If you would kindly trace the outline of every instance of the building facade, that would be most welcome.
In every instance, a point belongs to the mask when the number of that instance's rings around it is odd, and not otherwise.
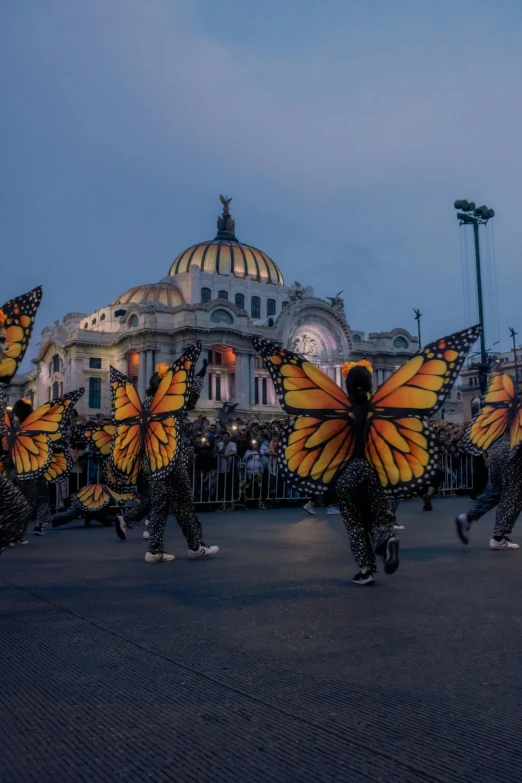
[[[323,299],[316,297],[312,287],[299,284],[285,285],[280,267],[264,252],[237,240],[228,200],[222,198],[223,213],[218,220],[218,232],[214,239],[193,245],[178,255],[166,276],[158,282],[130,288],[110,303],[90,314],[70,313],[44,329],[32,372],[16,377],[7,392],[10,398],[22,394],[40,404],[68,390],[84,386],[87,392],[77,406],[82,415],[108,415],[111,409],[109,369],[112,365],[135,381],[142,399],[157,362],[172,363],[188,344],[200,339],[204,347],[200,360],[207,358],[209,362],[205,384],[198,408],[211,417],[224,401],[237,403],[237,414],[272,417],[280,412],[275,390],[261,359],[252,347],[251,336],[256,335],[277,341],[310,359],[341,386],[343,361],[367,357],[374,364],[374,383],[378,386],[418,350],[418,340],[405,329],[397,328],[389,332],[365,334],[349,327],[341,294]]]

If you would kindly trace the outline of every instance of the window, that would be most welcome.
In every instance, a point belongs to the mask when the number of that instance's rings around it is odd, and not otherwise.
[[[400,349],[406,349],[408,348],[408,344],[407,340],[403,337],[399,336],[394,339],[393,344],[394,347]]]
[[[213,360],[213,357],[212,350],[209,349],[207,355],[208,363],[211,364],[212,364]]]
[[[270,298],[267,301],[267,317],[276,315],[276,302],[274,299]]]
[[[132,328],[137,327],[139,323],[139,319],[137,315],[136,314],[132,314],[129,319],[128,322],[128,326]]]
[[[53,355],[52,364],[52,369],[53,373],[55,372],[59,372],[60,370],[60,358],[58,354]]]
[[[219,365],[223,364],[222,363],[222,356],[220,352],[216,351],[215,353],[214,351],[214,364]]]
[[[48,366],[48,373],[49,377],[51,376],[53,371],[52,368],[52,362],[50,362]]]
[[[106,314],[104,313],[103,312],[100,318],[100,321],[103,322],[106,318]]]
[[[59,395],[62,396],[63,394],[63,382],[60,382],[59,385]]]
[[[88,329],[88,325],[87,321],[84,325],[84,329],[86,330]]]
[[[52,388],[52,395],[53,399],[59,397],[60,393],[60,386],[58,382],[54,382]]]
[[[91,324],[93,326],[95,326],[97,322],[97,319],[95,318],[93,318]]]
[[[201,289],[201,303],[205,303],[210,301],[212,297],[212,293],[210,288],[205,287]]]
[[[220,290],[218,293],[218,299],[227,300],[228,300],[228,292],[224,290]]]
[[[51,387],[49,386],[47,390],[47,401],[49,402],[51,399]]]
[[[283,309],[288,306],[289,302],[287,301],[283,301],[282,303],[282,307]]]
[[[254,391],[255,395],[255,401],[254,399],[255,405],[259,405],[259,378],[255,377]]]
[[[221,377],[217,374],[215,381],[215,391],[216,389],[215,400],[217,401],[221,401]]]
[[[244,295],[240,293],[236,293],[235,298],[235,303],[238,308],[244,309],[245,305],[245,297]]]
[[[89,368],[92,369],[101,369],[102,365],[102,361],[101,358],[90,357],[89,360]]]
[[[358,334],[354,334],[353,337],[354,341],[361,341],[361,336]]]
[[[89,409],[99,409],[101,406],[101,379],[92,377],[89,380]]]
[[[274,325],[274,319],[271,317],[270,316],[267,320],[267,324],[269,327],[273,327]]]
[[[251,317],[255,319],[261,319],[261,302],[260,297],[256,296],[251,296]]]
[[[258,369],[263,369],[263,359],[259,356],[255,356],[254,358],[255,364],[255,368]]]
[[[208,396],[209,400],[212,400],[212,374],[208,372]],[[211,359],[211,351],[209,351],[209,355]]]
[[[263,377],[262,382],[262,403],[263,405],[267,405],[267,379]]]
[[[473,384],[473,380],[470,376],[468,383],[469,386],[472,386]]]
[[[215,309],[217,310],[213,310],[210,316],[210,320],[215,323],[233,324],[234,320],[230,313],[228,311],[220,309]]]

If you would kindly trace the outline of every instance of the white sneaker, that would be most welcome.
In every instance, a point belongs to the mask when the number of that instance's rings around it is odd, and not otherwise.
[[[126,540],[126,535],[127,525],[123,516],[124,515],[116,515],[115,527],[117,536],[122,540]]]
[[[515,550],[520,548],[518,544],[514,543],[505,535],[501,541],[496,541],[493,537],[490,541],[489,545],[491,549],[500,550],[506,550],[508,549]]]
[[[26,539],[23,539],[17,542],[20,545],[26,545],[30,542]]]
[[[393,526],[393,530],[404,530],[405,528],[405,526],[396,524],[396,525]]]
[[[314,509],[314,507],[310,500],[303,506],[303,510],[304,510],[313,515],[317,514],[316,513]]]
[[[198,550],[188,550],[188,559],[194,559],[199,558],[204,556],[208,556],[216,554],[219,550],[219,546],[209,546],[205,544],[201,544]]]
[[[143,539],[148,539],[150,538],[150,534],[148,530],[144,530],[142,536]]]
[[[175,559],[174,555],[163,553],[154,554],[147,552],[145,556],[145,562],[154,563],[164,561],[171,561]]]
[[[340,515],[341,512],[340,511],[338,507],[334,506],[331,506],[327,508],[327,514],[332,515]]]

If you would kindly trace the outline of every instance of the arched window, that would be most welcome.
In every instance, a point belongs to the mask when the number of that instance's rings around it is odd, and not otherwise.
[[[408,342],[404,337],[400,336],[399,336],[394,339],[393,344],[394,347],[400,349],[407,349],[408,347]]]
[[[235,296],[235,303],[238,308],[244,309],[245,305],[245,297],[244,295],[240,293],[236,293]]]
[[[95,318],[93,318],[91,324],[93,326],[95,326],[97,322],[97,319]]]
[[[276,315],[276,300],[269,298],[267,301],[267,317]]]
[[[104,313],[102,313],[100,319],[101,323],[102,322],[106,319],[106,314]]]
[[[60,358],[58,354],[53,355],[52,364],[52,369],[53,373],[59,372],[60,370]]]
[[[88,329],[88,325],[87,321],[84,325],[84,329],[86,330]]]
[[[201,288],[201,303],[205,303],[210,301],[212,297],[212,293],[210,288],[205,287]]]
[[[210,316],[210,320],[215,323],[232,324],[234,321],[232,315],[228,311],[221,309],[216,309],[212,311]]]
[[[58,397],[60,393],[60,386],[58,382],[54,382],[53,385],[52,389],[52,393],[53,399]]]
[[[228,292],[224,290],[220,290],[218,293],[218,299],[227,300],[228,300]]]
[[[358,334],[354,334],[353,336],[353,340],[356,341],[361,341],[361,336]]]
[[[137,315],[136,314],[132,314],[129,319],[128,322],[128,326],[131,328],[137,327],[139,323],[139,319]]]
[[[260,297],[256,296],[251,296],[251,317],[257,319],[261,319],[261,301]]]

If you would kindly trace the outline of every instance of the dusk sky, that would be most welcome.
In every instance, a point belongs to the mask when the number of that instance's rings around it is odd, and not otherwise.
[[[184,0],[4,0],[0,8],[0,61],[3,119],[0,128],[2,155],[1,229],[3,282],[2,302],[41,283],[45,287],[37,330],[72,311],[90,313],[134,285],[156,281],[167,274],[172,259],[188,245],[214,237],[220,192],[229,195],[238,238],[267,252],[280,266],[287,282],[314,286],[317,296],[333,295],[343,288],[348,324],[368,332],[404,326],[414,333],[413,306],[422,309],[425,339],[436,338],[477,321],[472,291],[463,299],[460,232],[452,202],[461,197],[495,208],[494,225],[482,233],[490,346],[498,339],[493,309],[492,248],[495,237],[501,347],[509,348],[508,325],[522,331],[522,215],[518,214],[522,176],[522,5],[519,0],[442,2],[318,0]],[[470,265],[472,258],[472,231],[466,232]]]

